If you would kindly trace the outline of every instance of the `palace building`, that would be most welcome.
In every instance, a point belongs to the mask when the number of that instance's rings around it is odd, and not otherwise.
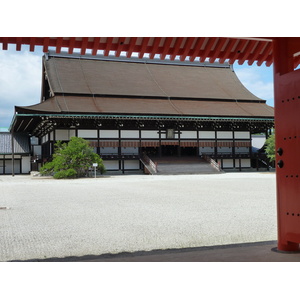
[[[170,60],[140,59],[136,58],[78,55],[48,53],[43,56],[42,84],[41,99],[39,104],[23,107],[19,106],[15,107],[15,114],[10,127],[10,132],[27,134],[38,139],[33,155],[31,170],[37,170],[42,163],[51,159],[56,141],[68,141],[71,137],[76,136],[89,140],[97,153],[101,155],[107,170],[141,170],[145,161],[141,158],[145,153],[154,163],[162,158],[211,157],[224,169],[241,169],[254,167],[255,154],[252,150],[251,135],[257,133],[267,133],[274,125],[274,109],[263,100],[250,93],[242,84],[229,64],[206,63]]]

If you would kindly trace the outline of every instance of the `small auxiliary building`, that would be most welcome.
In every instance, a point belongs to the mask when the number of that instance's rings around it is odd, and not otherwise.
[[[9,132],[0,128],[0,175],[5,175],[12,174],[14,168],[14,173],[21,174],[28,174],[31,169],[31,159],[30,138],[28,134],[20,132],[13,135]]]
[[[97,153],[101,155],[108,170],[135,170],[142,169],[140,158],[143,152],[153,159],[165,157],[197,157],[205,155],[212,157],[220,163],[222,168],[251,168],[254,156],[251,145],[251,133],[267,133],[274,125],[274,109],[263,100],[250,93],[241,83],[230,65],[226,64],[154,60],[97,56],[86,56],[48,53],[43,56],[43,76],[41,100],[39,104],[25,107],[15,106],[15,113],[10,129],[14,132],[23,132],[39,138],[41,154],[36,162],[40,164],[50,159],[53,152],[55,142],[59,140],[68,141],[73,135],[89,140]]]

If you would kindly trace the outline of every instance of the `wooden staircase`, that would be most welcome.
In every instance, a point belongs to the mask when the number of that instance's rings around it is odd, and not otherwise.
[[[169,157],[161,157],[163,158],[152,157],[151,159],[157,166],[157,175],[166,175],[187,174],[216,174],[221,173],[209,163],[203,159],[198,157],[177,157],[171,156]]]

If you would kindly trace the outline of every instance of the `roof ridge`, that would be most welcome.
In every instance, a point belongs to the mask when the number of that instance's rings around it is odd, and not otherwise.
[[[70,54],[67,52],[56,53],[55,51],[50,51],[44,54],[47,60],[52,57],[61,58],[88,60],[112,61],[118,62],[139,63],[155,64],[170,65],[191,66],[204,67],[227,68],[231,67],[229,63],[225,62],[221,64],[217,62],[212,63],[208,62],[191,61],[187,60],[182,61],[177,59],[173,60],[169,59],[160,60],[162,59],[152,59],[144,57],[145,58],[132,57],[128,58],[124,56],[120,56],[118,57],[110,55],[105,57],[103,54],[94,55],[90,54],[81,55],[80,53],[76,53]]]

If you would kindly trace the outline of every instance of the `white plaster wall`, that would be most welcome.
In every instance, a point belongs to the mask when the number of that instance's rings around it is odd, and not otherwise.
[[[107,171],[108,170],[119,170],[119,162],[117,161],[103,160],[104,165]]]
[[[139,161],[135,160],[124,160],[124,166],[125,170],[128,169],[139,169]]]
[[[196,139],[197,137],[197,132],[195,131],[181,131],[180,137],[182,138],[180,139]]]
[[[223,168],[233,168],[233,159],[223,159]],[[221,163],[221,160],[220,161]]]
[[[57,141],[60,140],[70,140],[71,137],[75,136],[75,130],[62,129],[59,129],[55,130],[55,137]]]
[[[199,131],[199,138],[203,139],[204,138],[215,138],[215,132],[213,131]]]
[[[29,155],[28,157],[23,157],[21,162],[22,164],[22,173],[29,173],[31,168],[30,159]]]
[[[119,131],[117,130],[100,130],[100,138],[118,138],[119,136]]]
[[[233,135],[232,131],[217,131],[217,138],[232,138],[233,136]]]
[[[56,140],[69,140],[69,130],[55,130],[55,136]]]
[[[71,137],[75,137],[76,135],[76,130],[74,129],[70,129],[69,132],[69,140]]]
[[[137,130],[122,130],[121,133],[121,138],[139,138],[139,131]]]
[[[78,130],[78,137],[85,138],[97,138],[98,136],[98,130]]]
[[[243,168],[250,167],[251,165],[250,159],[241,159],[241,166]],[[237,159],[236,158],[235,163],[236,168],[239,168],[240,167],[239,164],[239,159]]]
[[[239,131],[235,131],[234,133],[235,139],[249,139],[250,137],[250,132]]]
[[[146,138],[157,138],[158,140],[159,136],[159,133],[156,129],[155,131],[151,130],[146,130],[148,131],[144,130],[146,131],[141,131],[141,138],[145,139]],[[164,138],[166,135],[167,134],[164,134]]]

